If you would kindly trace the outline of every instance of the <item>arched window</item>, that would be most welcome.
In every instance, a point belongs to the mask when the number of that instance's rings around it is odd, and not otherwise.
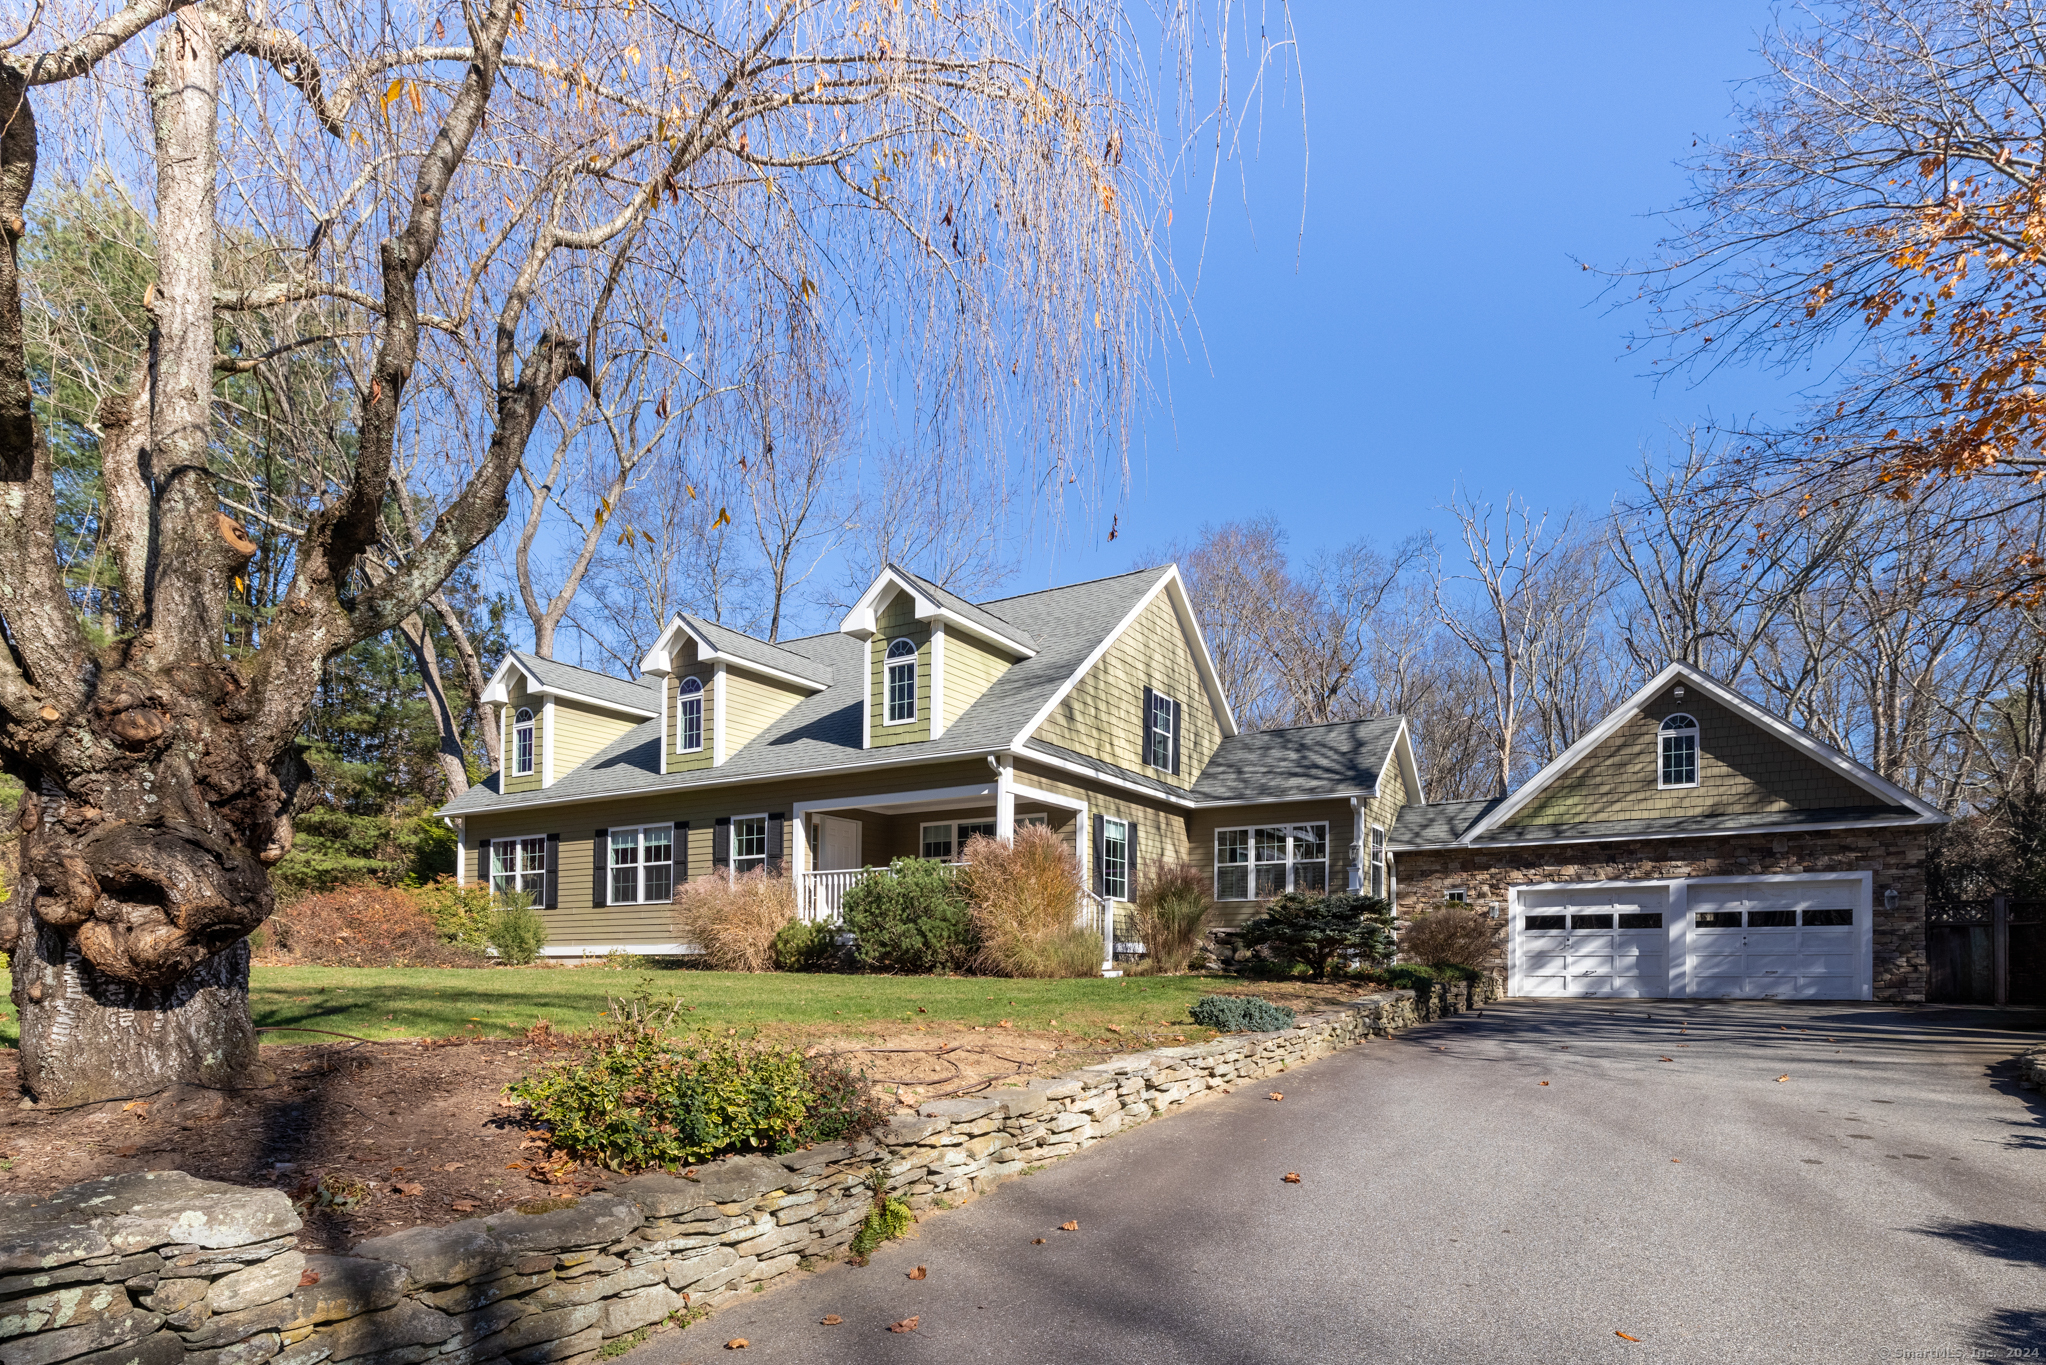
[[[1698,786],[1698,725],[1693,717],[1684,713],[1675,713],[1666,718],[1660,726],[1660,788]]]
[[[514,725],[514,757],[513,772],[517,775],[528,775],[534,771],[534,735],[533,712],[528,708],[520,708],[516,714]]]
[[[683,680],[679,690],[679,709],[676,747],[678,752],[697,752],[703,748],[703,686],[700,680],[694,677]]]
[[[917,644],[908,638],[891,641],[886,653],[885,694],[886,701],[885,724],[913,723],[917,717]]]

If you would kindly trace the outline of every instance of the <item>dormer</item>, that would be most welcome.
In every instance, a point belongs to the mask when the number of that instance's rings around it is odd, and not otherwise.
[[[636,726],[658,716],[656,695],[645,685],[516,652],[507,655],[485,687],[480,701],[500,707],[500,790],[510,794],[544,789]]]
[[[642,662],[642,674],[659,680],[662,728],[660,772],[671,774],[721,766],[807,695],[824,690],[832,680],[829,666],[688,614],[678,613]]]
[[[891,564],[887,566],[844,617],[839,632],[866,642],[868,675],[864,698],[863,747],[874,748],[938,738],[1016,662],[1035,656],[1035,643],[1028,633],[929,581]]]

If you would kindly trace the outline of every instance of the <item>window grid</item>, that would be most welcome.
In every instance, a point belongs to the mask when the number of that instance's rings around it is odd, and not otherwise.
[[[1215,837],[1215,898],[1219,901],[1263,900],[1290,891],[1324,893],[1327,889],[1328,864],[1327,823],[1218,830]]]
[[[680,691],[677,752],[699,752],[703,746],[703,688],[700,680],[692,678],[683,681]]]
[[[547,843],[545,837],[526,837],[490,841],[490,872],[492,897],[501,900],[510,895],[523,892],[531,897],[535,906],[544,902]]]
[[[1148,731],[1148,765],[1158,768],[1171,769],[1174,700],[1153,691],[1151,701]]]
[[[995,836],[996,824],[992,820],[923,824],[920,830],[921,857],[949,862],[962,855],[966,844],[975,835]]]
[[[534,735],[533,712],[525,707],[516,712],[514,731],[514,775],[530,775],[534,769]]]
[[[733,819],[731,827],[731,872],[734,877],[765,865],[767,849],[767,822],[764,817]]]
[[[1679,713],[1668,716],[1660,726],[1659,765],[1659,786],[1663,788],[1698,786],[1698,726],[1694,718],[1687,714]]]
[[[1387,893],[1386,831],[1381,827],[1370,828],[1370,896],[1383,899]]]
[[[672,824],[610,830],[610,904],[656,903],[669,901],[672,890]]]
[[[1129,900],[1128,827],[1125,821],[1105,818],[1103,822],[1102,857],[1102,894],[1108,900]]]
[[[913,723],[917,717],[916,643],[907,639],[897,639],[890,644],[887,651],[886,684],[886,724]]]

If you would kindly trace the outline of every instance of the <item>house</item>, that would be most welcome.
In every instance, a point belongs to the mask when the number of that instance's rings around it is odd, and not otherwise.
[[[461,831],[460,879],[533,894],[550,927],[550,955],[682,952],[667,906],[682,881],[764,867],[792,876],[805,917],[831,916],[865,870],[907,855],[955,861],[968,838],[1041,822],[1070,842],[1088,887],[1086,916],[1131,948],[1130,903],[1151,867],[1190,862],[1211,879],[1223,925],[1242,924],[1276,892],[1348,887],[1393,898],[1404,915],[1456,900],[1484,907],[1501,923],[1500,970],[1511,994],[1922,999],[1925,985],[1923,860],[1939,811],[1689,666],[1671,665],[1513,795],[1489,800],[1426,804],[1408,726],[1398,717],[1240,734],[1175,566],[976,604],[891,564],[828,634],[772,644],[678,613],[629,681],[515,652],[505,658],[484,695],[502,714],[504,769],[443,809]]]
[[[1501,960],[1510,995],[1924,1000],[1926,981],[1924,866],[1930,830],[1947,816],[1693,667],[1674,663],[1508,797],[1405,807],[1394,824],[1392,847],[1404,912],[1455,900],[1484,906],[1503,921]]]
[[[531,893],[550,927],[549,955],[681,952],[667,909],[675,887],[691,878],[769,867],[793,877],[805,916],[831,916],[862,871],[908,855],[954,861],[973,834],[1008,835],[1018,824],[1044,823],[1071,843],[1089,889],[1089,915],[1129,942],[1129,905],[1149,867],[1191,861],[1213,877],[1224,923],[1241,923],[1280,890],[1390,889],[1389,836],[1404,806],[1421,798],[1410,736],[1398,718],[1240,734],[1176,568],[1169,566],[975,605],[900,567],[888,566],[830,633],[771,644],[685,613],[673,617],[631,681],[515,652],[504,658],[483,695],[502,713],[503,769],[443,808],[461,834],[460,880]]]

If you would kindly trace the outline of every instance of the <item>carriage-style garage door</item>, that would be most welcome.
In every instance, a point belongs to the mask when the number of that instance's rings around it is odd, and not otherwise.
[[[1872,942],[1867,880],[1812,876],[1742,882],[1706,879],[1659,883],[1549,887],[1518,891],[1512,900],[1511,993],[1526,996],[1867,999]]]

